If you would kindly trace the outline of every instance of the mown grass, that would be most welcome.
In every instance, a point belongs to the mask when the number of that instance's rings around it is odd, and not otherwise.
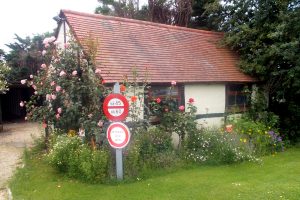
[[[278,199],[300,199],[300,148],[293,148],[273,156],[264,157],[262,164],[254,163],[246,163],[222,166],[194,166],[187,169],[180,169],[164,174],[161,172],[154,172],[150,178],[133,182],[128,182],[92,185],[66,178],[57,173],[50,167],[38,156],[27,156],[26,161],[26,166],[18,171],[10,184],[14,199],[37,200],[50,200],[78,199],[82,200],[99,199],[140,199],[212,199],[216,200],[221,199]]]

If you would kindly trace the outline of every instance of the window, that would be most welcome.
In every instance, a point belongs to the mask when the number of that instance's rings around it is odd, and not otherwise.
[[[179,105],[184,104],[184,94],[183,86],[179,85],[172,87],[172,89],[168,86],[159,85],[154,85],[149,88],[145,99],[145,103],[147,108],[148,109],[144,111],[146,115],[158,115],[158,114],[153,106],[153,102],[155,105],[158,98],[161,100],[160,105],[164,105],[163,107],[164,111],[170,111],[175,108],[177,110]],[[150,123],[151,121],[155,124],[156,117],[154,121],[150,119]],[[165,100],[169,100],[167,105]]]
[[[246,90],[250,88],[250,86],[245,84],[231,84],[226,86],[226,111],[229,112],[242,112],[246,111],[249,106],[250,102],[247,96],[247,94]]]

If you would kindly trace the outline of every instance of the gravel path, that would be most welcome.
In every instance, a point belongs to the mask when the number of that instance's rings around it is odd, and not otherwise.
[[[12,175],[14,171],[22,162],[21,158],[25,147],[29,147],[32,145],[33,139],[40,136],[41,130],[37,123],[31,123],[28,122],[24,123],[14,123],[4,124],[4,128],[3,132],[0,132],[0,200],[10,199],[8,195],[9,191],[7,187],[7,182]]]

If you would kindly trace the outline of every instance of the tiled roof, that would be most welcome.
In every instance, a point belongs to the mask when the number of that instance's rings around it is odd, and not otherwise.
[[[97,38],[100,44],[96,58],[97,62],[97,67],[101,69],[103,78],[108,82],[122,81],[124,75],[132,78],[132,70],[134,66],[140,75],[147,74],[147,81],[154,83],[158,83],[171,82],[173,79],[179,83],[188,82],[194,83],[203,82],[253,82],[255,80],[239,71],[237,67],[238,58],[233,52],[226,48],[220,46],[219,41],[224,37],[222,33],[192,29],[136,20],[107,16],[96,14],[90,14],[66,10],[62,10],[61,17],[65,17],[77,40],[82,43],[85,37],[90,36]]]

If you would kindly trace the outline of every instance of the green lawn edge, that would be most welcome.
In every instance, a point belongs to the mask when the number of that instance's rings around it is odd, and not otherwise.
[[[50,200],[78,199],[82,200],[99,199],[111,199],[115,200],[120,199],[204,199],[273,199],[300,199],[300,148],[293,147],[284,152],[269,156],[264,157],[262,163],[254,163],[246,162],[238,164],[215,166],[194,166],[184,169],[179,169],[170,171],[165,174],[161,172],[155,172],[150,178],[139,180],[135,182],[124,182],[108,184],[88,184],[64,177],[47,165],[40,156],[34,156],[29,153],[25,156],[26,164],[24,168],[18,169],[16,174],[10,182],[10,186],[13,195],[13,199],[17,200],[21,199],[28,200]]]

